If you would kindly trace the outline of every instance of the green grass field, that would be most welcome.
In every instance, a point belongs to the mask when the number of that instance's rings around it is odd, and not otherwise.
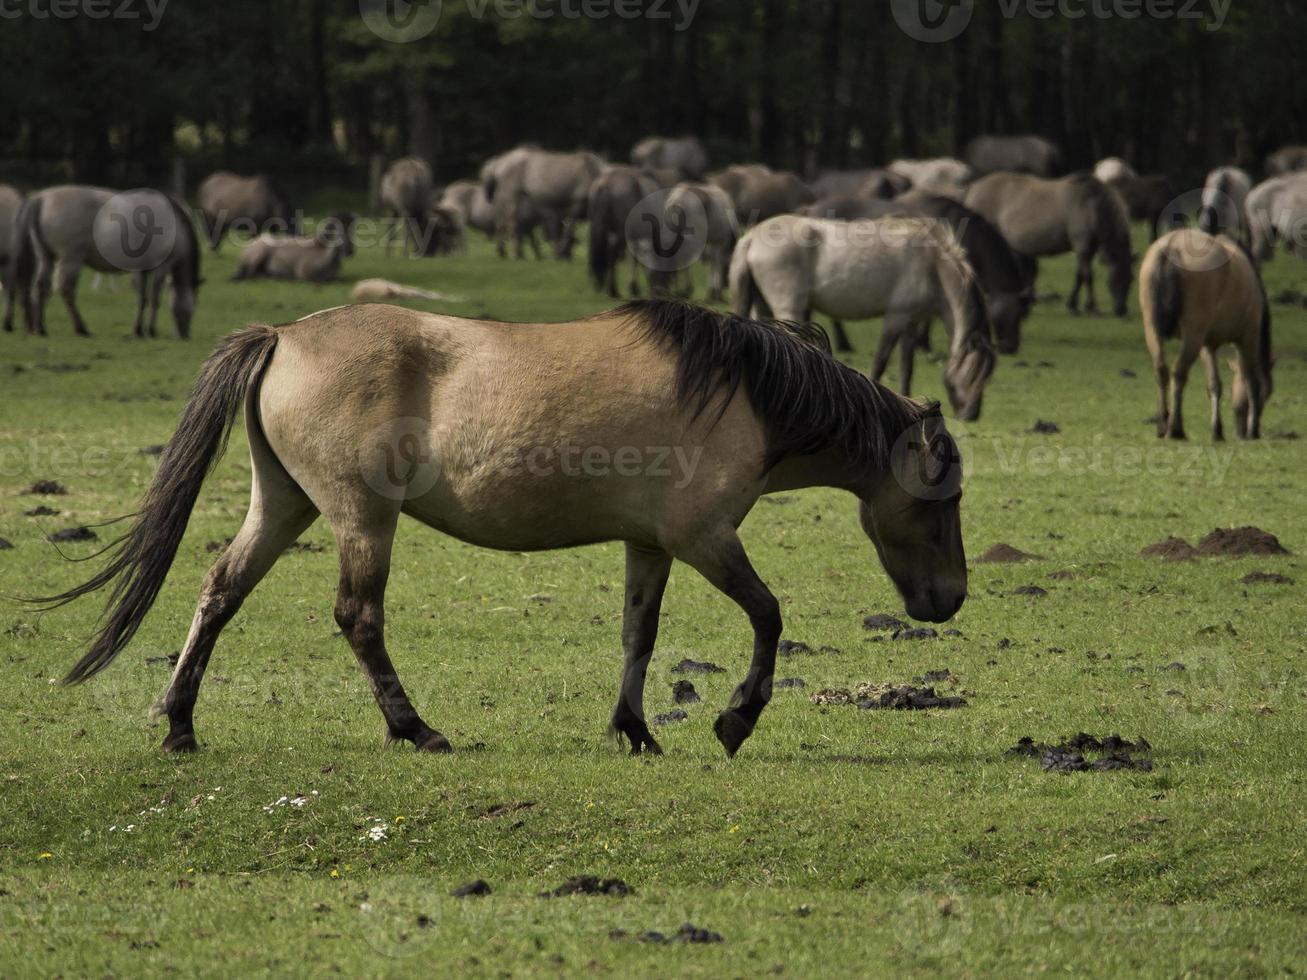
[[[741,613],[684,566],[673,571],[646,701],[650,714],[673,710],[670,668],[684,657],[721,663],[726,673],[692,678],[704,701],[660,731],[665,757],[630,759],[604,737],[620,674],[621,545],[533,555],[483,552],[404,521],[388,594],[389,649],[421,712],[456,745],[451,757],[382,750],[380,717],[332,617],[337,565],[329,528],[317,523],[254,593],[220,640],[195,717],[202,751],[180,759],[157,752],[166,729],[147,714],[165,684],[214,548],[238,528],[247,503],[249,466],[241,431],[202,496],[166,587],[136,640],[106,673],[77,689],[54,684],[76,659],[100,609],[93,599],[43,616],[6,599],[0,611],[0,975],[641,975],[917,975],[1268,976],[1302,971],[1307,945],[1307,620],[1303,599],[1307,462],[1300,441],[1211,444],[1201,369],[1189,381],[1187,444],[1159,443],[1148,423],[1156,398],[1133,291],[1129,320],[1069,317],[1060,301],[1038,305],[1019,356],[1002,359],[979,423],[957,427],[968,468],[962,519],[971,557],[1002,541],[1044,559],[1019,565],[975,564],[957,638],[875,643],[862,618],[903,609],[845,495],[818,490],[762,501],[741,532],[756,566],[782,601],[787,638],[841,651],[784,657],[777,676],[804,678],[806,689],[780,691],[739,758],[725,759],[710,724],[746,667],[752,635]],[[167,441],[200,362],[220,336],[250,321],[281,322],[348,301],[350,284],[228,283],[237,249],[208,260],[192,342],[130,340],[131,286],[82,282],[82,308],[95,337],[75,339],[61,306],[51,304],[49,340],[0,334],[0,538],[0,594],[51,593],[88,576],[89,566],[64,561],[42,534],[131,512],[157,461],[140,448]],[[577,263],[500,262],[479,236],[456,258],[406,262],[366,248],[344,268],[350,279],[379,275],[467,298],[427,309],[508,319],[566,319],[604,309]],[[1056,740],[1080,731],[1148,738],[1154,770],[1046,774],[1036,760],[1004,756],[1020,736]],[[947,666],[969,705],[953,711],[879,712],[811,703],[817,689],[910,679]],[[1307,430],[1307,310],[1276,304],[1276,389],[1264,421],[1268,435]],[[1138,556],[1149,542],[1252,524],[1278,535],[1293,556],[1168,562]],[[631,896],[538,897],[577,873],[624,879]],[[673,934],[685,921],[722,934],[722,944],[656,944],[635,938],[647,929]],[[1284,256],[1267,267],[1271,294],[1302,285],[1305,267]],[[1045,262],[1040,289],[1066,294],[1071,264]],[[856,324],[854,365],[866,368],[879,324]],[[918,364],[918,394],[943,395],[938,365]],[[457,900],[450,889],[482,877],[491,896]],[[1283,573],[1298,584],[1240,584],[1254,570]],[[42,478],[64,484],[66,497],[23,493]],[[1057,423],[1061,434],[1030,434],[1037,418]],[[97,545],[71,542],[63,553],[82,558]],[[1044,597],[1010,594],[1025,584],[1048,590]]]

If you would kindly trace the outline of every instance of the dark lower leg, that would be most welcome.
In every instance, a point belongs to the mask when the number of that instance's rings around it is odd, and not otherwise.
[[[1214,441],[1220,441],[1224,439],[1220,408],[1222,389],[1221,381],[1215,358],[1210,350],[1204,348],[1203,355],[1207,378],[1207,387],[1211,409],[1211,425],[1212,437]]]
[[[336,621],[349,642],[358,662],[366,677],[386,724],[386,744],[401,740],[412,742],[419,751],[446,752],[452,748],[446,738],[423,722],[410,701],[398,677],[384,645],[384,618],[383,599],[388,569],[358,556],[370,549],[354,549],[342,542],[342,574],[335,611]]]
[[[899,368],[900,378],[900,393],[905,396],[910,396],[914,364],[916,343],[918,332],[915,324],[910,326],[901,335],[899,343],[900,364]]]
[[[1183,392],[1187,379],[1189,365],[1181,354],[1181,359],[1176,362],[1171,374],[1171,407],[1168,430],[1168,437],[1172,439],[1181,440],[1186,438],[1182,416],[1182,404]]]
[[[661,749],[647,727],[643,704],[643,696],[646,673],[656,640],[661,603],[672,561],[671,557],[659,550],[647,550],[628,543],[626,551],[626,582],[622,637],[624,657],[622,684],[610,726],[610,733],[629,742],[631,755],[638,755],[646,748],[654,754],[661,754]]]
[[[1162,355],[1159,353],[1154,356],[1154,371],[1159,390],[1157,421],[1157,436],[1162,439],[1166,436],[1169,426],[1169,393],[1170,373]]]
[[[853,352],[854,348],[852,346],[844,325],[843,321],[837,319],[832,322],[833,331],[835,335],[836,347],[837,352]]]

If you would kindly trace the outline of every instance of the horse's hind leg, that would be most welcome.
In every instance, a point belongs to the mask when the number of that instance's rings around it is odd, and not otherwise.
[[[661,550],[650,550],[628,543],[626,547],[626,578],[622,636],[624,656],[623,676],[618,701],[611,720],[610,731],[614,736],[624,736],[630,744],[632,755],[639,755],[644,748],[657,755],[662,752],[645,723],[643,695],[646,672],[656,640],[661,603],[672,561],[671,557]]]
[[[916,349],[920,334],[917,324],[910,324],[901,334],[899,344],[900,361],[899,372],[900,385],[899,392],[905,396],[910,396],[911,391]]]
[[[81,264],[62,258],[56,262],[54,270],[54,284],[65,304],[72,320],[75,332],[78,336],[89,336],[90,334],[76,304],[76,287]]]
[[[754,650],[748,673],[733,693],[729,708],[720,713],[713,729],[729,756],[734,756],[743,743],[752,733],[762,711],[770,701],[777,649],[782,627],[779,603],[754,570],[734,529],[727,528],[716,535],[704,538],[683,550],[677,549],[676,557],[695,568],[711,583],[737,603],[748,616],[754,631]]]
[[[398,740],[410,740],[419,751],[446,752],[452,749],[445,737],[425,724],[412,705],[397,675],[384,644],[384,594],[389,572],[392,542],[399,514],[398,506],[387,508],[389,502],[371,501],[353,509],[344,516],[330,515],[340,554],[340,581],[335,610],[336,621],[350,644],[386,722],[386,745]]]
[[[884,321],[877,348],[869,374],[872,380],[879,381],[883,376],[895,344],[900,340],[909,324],[903,318],[896,316],[887,316]]]
[[[835,335],[836,348],[836,352],[853,353],[854,349],[851,343],[842,320],[836,319],[832,321],[832,328]]]
[[[1215,355],[1212,349],[1205,346],[1200,353],[1206,370],[1207,388],[1211,405],[1211,428],[1213,441],[1223,441],[1224,437],[1220,409],[1222,390],[1222,384]]]
[[[262,466],[256,452],[250,507],[241,529],[210,570],[203,585],[193,622],[167,691],[155,711],[169,718],[170,731],[161,748],[166,752],[193,751],[197,746],[193,725],[193,711],[203,676],[219,633],[238,610],[244,600],[289,545],[316,519],[318,512],[308,498],[275,461]]]
[[[1182,406],[1183,392],[1191,366],[1198,357],[1198,351],[1186,343],[1182,348],[1171,371],[1171,409],[1167,434],[1170,439],[1181,440],[1186,438],[1182,416]]]

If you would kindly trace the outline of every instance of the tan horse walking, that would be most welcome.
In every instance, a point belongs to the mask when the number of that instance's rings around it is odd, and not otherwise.
[[[585,320],[560,324],[513,324],[460,319],[387,306],[348,306],[276,328],[256,325],[228,336],[206,363],[137,518],[108,566],[88,582],[48,601],[63,603],[112,584],[109,619],[66,681],[82,681],[106,667],[131,639],[161,589],[205,478],[243,405],[252,458],[253,484],[246,522],[207,576],[186,644],[159,710],[169,718],[168,752],[197,748],[191,714],[217,635],[285,549],[321,514],[332,524],[341,563],[335,615],[374,691],[390,741],[405,739],[424,751],[447,751],[450,743],[421,719],[399,681],[385,645],[383,603],[396,524],[402,513],[470,544],[529,552],[619,539],[627,543],[622,683],[610,730],[629,740],[633,752],[660,751],[644,720],[643,687],[672,560],[687,562],[743,609],[754,628],[753,662],[714,730],[730,755],[749,737],[770,697],[781,619],[778,602],[750,564],[736,530],[762,494],[820,485],[846,489],[859,498],[861,522],[912,617],[940,622],[953,616],[966,598],[967,574],[959,520],[961,462],[936,408],[906,400],[835,361],[817,328],[759,323],[666,301],[642,301]]]
[[[1221,381],[1215,352],[1225,343],[1237,348],[1236,374],[1233,386],[1237,437],[1259,439],[1261,415],[1272,390],[1271,320],[1270,309],[1262,282],[1247,252],[1237,242],[1193,229],[1181,229],[1159,238],[1146,253],[1140,272],[1140,296],[1146,344],[1151,355],[1159,389],[1158,436],[1183,440],[1182,398],[1190,367],[1200,355],[1204,363],[1211,406],[1211,427],[1214,441],[1224,438],[1220,412]],[[1164,343],[1173,337],[1181,340],[1181,350],[1170,372],[1166,365]]]

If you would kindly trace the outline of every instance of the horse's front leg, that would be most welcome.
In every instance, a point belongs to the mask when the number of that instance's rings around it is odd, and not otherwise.
[[[1157,417],[1156,421],[1158,438],[1164,438],[1168,432],[1170,415],[1169,390],[1170,376],[1168,367],[1166,363],[1164,351],[1159,347],[1152,351],[1152,356],[1154,372],[1159,391]]]
[[[157,337],[157,322],[161,296],[167,276],[163,269],[158,269],[152,275],[152,280],[150,284],[150,300],[148,324],[148,333],[151,338]]]
[[[626,547],[626,578],[622,633],[624,660],[621,688],[610,726],[610,733],[615,737],[628,739],[632,756],[646,749],[660,755],[662,751],[646,725],[643,704],[645,677],[657,636],[661,603],[672,562],[671,557],[661,550],[643,548],[629,542]]]
[[[133,275],[133,282],[137,295],[138,303],[133,332],[135,337],[140,338],[145,337],[145,325],[149,291],[149,272],[138,272]]]
[[[891,353],[895,345],[910,325],[907,319],[897,314],[886,315],[881,332],[869,377],[878,382],[884,374]]]
[[[899,347],[900,359],[899,371],[900,383],[900,393],[906,396],[910,396],[915,359],[916,346],[921,332],[916,324],[909,324],[900,337]]]
[[[720,713],[714,725],[714,731],[729,756],[733,756],[754,730],[761,713],[771,699],[776,656],[782,625],[779,603],[754,570],[734,529],[728,527],[715,535],[706,537],[676,556],[699,571],[706,579],[738,604],[748,616],[754,631],[754,650],[748,673],[733,694],[729,707]]]
[[[81,265],[65,259],[60,259],[56,262],[54,273],[55,287],[67,307],[76,334],[80,336],[89,336],[90,334],[76,304],[76,288]]]
[[[832,321],[832,328],[835,335],[835,348],[837,352],[850,353],[855,352],[851,343],[842,320],[836,319]]]
[[[1182,416],[1182,406],[1183,392],[1191,366],[1198,356],[1198,352],[1185,345],[1176,360],[1171,372],[1171,409],[1167,434],[1170,439],[1181,440],[1186,438]]]
[[[1086,314],[1092,315],[1097,314],[1098,310],[1094,288],[1094,271],[1093,262],[1095,251],[1092,247],[1077,251],[1077,279],[1084,284],[1086,295],[1084,310]]]

